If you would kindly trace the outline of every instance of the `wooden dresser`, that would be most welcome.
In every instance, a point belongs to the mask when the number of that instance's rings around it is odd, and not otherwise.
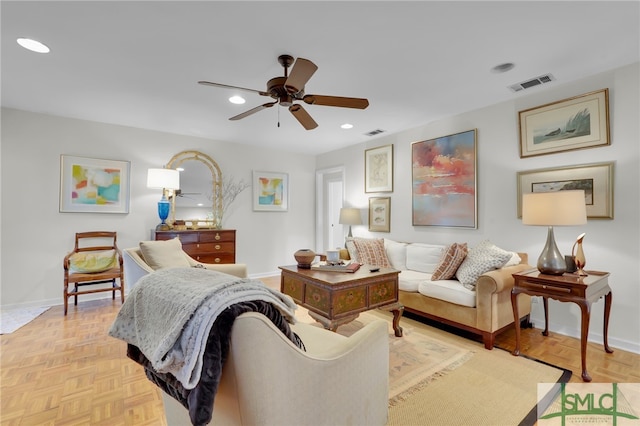
[[[199,229],[197,230],[190,230],[178,231],[174,230],[166,231],[155,231],[155,240],[168,240],[178,237],[182,243],[183,249],[190,256],[196,260],[203,263],[226,264],[231,264],[236,263],[236,230]]]

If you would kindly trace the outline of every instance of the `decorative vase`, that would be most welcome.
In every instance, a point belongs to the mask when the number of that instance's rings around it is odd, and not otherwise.
[[[310,269],[313,261],[315,259],[316,255],[312,250],[308,249],[300,249],[294,253],[294,258],[296,259],[298,267],[304,269]]]
[[[582,246],[582,242],[585,236],[585,233],[581,233],[578,237],[572,248],[572,255],[574,259],[575,265],[577,269],[576,274],[580,276],[587,276],[588,274],[584,272],[583,268],[586,266],[586,259],[583,250]],[[575,249],[577,245],[577,250]]]

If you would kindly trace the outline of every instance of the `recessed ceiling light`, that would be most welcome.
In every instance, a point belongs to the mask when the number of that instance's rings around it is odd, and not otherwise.
[[[349,129],[353,128],[353,125],[349,123],[346,123],[339,126],[343,129]]]
[[[490,70],[494,73],[503,73],[509,71],[515,67],[515,64],[508,62],[507,63],[503,63],[495,66]]]
[[[26,38],[18,38],[17,43],[24,48],[34,52],[41,53],[46,53],[50,52],[49,47],[38,41],[32,39]]]
[[[236,96],[229,97],[229,101],[234,104],[243,104],[246,102],[245,99],[240,96]]]

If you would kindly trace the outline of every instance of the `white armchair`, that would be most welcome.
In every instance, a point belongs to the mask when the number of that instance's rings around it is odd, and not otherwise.
[[[140,247],[135,247],[123,249],[124,275],[130,290],[141,277],[147,275],[155,270],[152,266],[146,263],[143,257]],[[179,250],[185,259],[185,266],[189,266],[202,265],[208,269],[214,270],[243,278],[247,278],[247,269],[245,264],[209,264],[198,262],[179,248]]]
[[[231,346],[215,399],[212,425],[383,425],[387,422],[388,406],[388,366],[389,362],[388,325],[383,319],[370,323],[348,338],[333,332],[309,324],[299,323],[291,326],[305,344],[306,352],[299,349],[264,315],[252,312],[243,314],[234,321],[231,337]],[[190,425],[188,411],[178,402],[163,392],[163,400],[168,425]]]

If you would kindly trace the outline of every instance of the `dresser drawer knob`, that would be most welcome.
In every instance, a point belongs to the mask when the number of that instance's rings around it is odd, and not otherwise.
[[[220,234],[216,233],[215,238],[215,240],[220,240],[221,238]]]
[[[221,261],[221,259],[219,258],[215,258],[214,262],[216,263],[220,263]]]
[[[218,250],[222,249],[221,248],[221,246],[219,245],[215,245],[215,249]]]

